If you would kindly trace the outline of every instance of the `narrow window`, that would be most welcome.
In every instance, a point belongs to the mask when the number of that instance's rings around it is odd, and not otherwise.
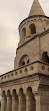
[[[26,30],[25,26],[22,30],[22,36],[25,37],[26,35]]]
[[[31,24],[30,27],[30,32],[31,34],[35,34],[36,32],[36,28],[35,24]]]
[[[29,63],[29,59],[28,58],[27,63]]]

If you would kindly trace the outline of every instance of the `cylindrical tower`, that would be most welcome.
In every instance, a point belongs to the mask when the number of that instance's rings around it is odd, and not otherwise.
[[[34,0],[33,4],[29,13],[29,16],[20,23],[19,27],[19,31],[20,39],[17,50],[17,55],[16,56],[18,57],[15,57],[14,66],[15,70],[18,66],[19,67],[23,65],[26,65],[27,63],[28,60],[30,64],[31,63],[38,60],[41,61],[42,60],[41,56],[40,41],[39,36],[43,34],[41,33],[45,33],[45,32],[49,27],[49,17],[45,16],[45,15],[40,4],[38,0]],[[21,62],[20,64],[20,60],[21,58]]]

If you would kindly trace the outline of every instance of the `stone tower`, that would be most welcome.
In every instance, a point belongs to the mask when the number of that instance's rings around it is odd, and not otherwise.
[[[16,51],[16,56],[14,60],[14,70],[11,71],[4,74],[0,76],[0,84],[2,99],[1,107],[1,111],[49,111],[49,17],[45,16],[45,15],[40,4],[38,0],[34,0],[33,4],[29,13],[28,17],[21,22],[19,26],[20,41],[19,42],[18,47]]]

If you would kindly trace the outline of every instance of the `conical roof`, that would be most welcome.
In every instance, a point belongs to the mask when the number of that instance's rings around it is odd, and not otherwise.
[[[33,3],[33,4],[30,11],[29,16],[29,17],[35,15],[45,15],[41,6],[38,0],[34,0]]]

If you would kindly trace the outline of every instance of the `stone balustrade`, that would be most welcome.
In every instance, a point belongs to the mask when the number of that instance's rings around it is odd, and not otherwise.
[[[31,64],[25,65],[27,66],[20,67],[17,69],[4,74],[0,76],[0,83],[4,82],[9,81],[12,79],[12,80],[17,79],[28,76],[28,75],[32,75],[36,73],[39,73],[49,75],[49,65],[38,61],[35,62]]]

